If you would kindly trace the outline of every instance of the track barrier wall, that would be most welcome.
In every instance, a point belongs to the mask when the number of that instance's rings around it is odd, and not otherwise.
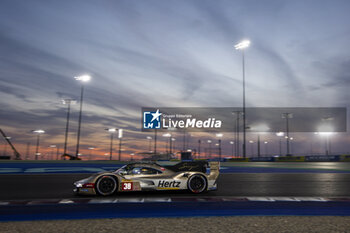
[[[262,157],[242,158],[236,158],[224,159],[224,162],[350,162],[350,155],[333,155],[329,156],[317,155],[311,155],[309,156],[289,156],[269,157]]]
[[[249,162],[249,158],[229,158],[231,159],[223,160],[226,162]]]

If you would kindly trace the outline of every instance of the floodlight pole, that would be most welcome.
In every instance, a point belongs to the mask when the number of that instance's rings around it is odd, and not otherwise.
[[[119,141],[119,145],[118,158],[120,162],[121,160],[121,151],[122,143],[122,139],[120,136]]]
[[[245,48],[249,47],[250,43],[250,41],[249,40],[245,40],[235,45],[235,49],[238,50],[242,50],[242,67],[243,85],[243,146],[243,157],[246,158],[246,109],[245,90],[245,54],[244,52]]]
[[[236,115],[235,133],[235,155],[239,157],[240,155],[240,141],[239,137],[240,133],[239,126],[240,122],[239,124],[240,114],[243,112],[239,111],[233,111],[232,113]]]
[[[81,125],[82,117],[83,98],[84,90],[84,82],[87,82],[92,78],[88,75],[83,75],[81,76],[75,77],[76,80],[82,82],[81,85],[81,89],[80,106],[79,118],[78,129],[77,137],[76,154],[76,158],[78,158],[79,154],[80,136]]]
[[[149,152],[151,152],[151,148],[152,144],[151,146],[152,141],[152,137],[148,136],[145,138],[147,139],[149,144],[148,149]]]
[[[258,157],[262,156],[261,155],[260,144],[260,134],[258,131],[258,141],[257,145]]]
[[[277,136],[279,137],[279,156],[283,155],[282,154],[282,138],[284,135],[284,133],[282,132],[277,132],[276,135]]]
[[[289,118],[292,118],[293,117],[292,113],[284,113],[281,115],[283,116],[281,117],[286,119],[286,142],[287,146],[286,144],[287,150],[287,156],[290,155],[290,145],[289,141],[290,143],[289,132]]]
[[[35,156],[35,160],[38,160],[39,147],[40,139],[40,133],[37,134],[36,150]]]
[[[245,61],[244,48],[242,51],[242,60],[243,78],[243,158],[246,158],[246,108],[245,91]]]
[[[115,128],[108,128],[104,130],[108,131],[110,134],[110,160],[112,160],[113,149],[113,145],[114,133],[118,130]]]
[[[187,151],[185,150],[186,148],[185,149],[186,146],[186,132],[184,128],[183,133],[183,151]]]
[[[70,99],[68,99],[63,101],[67,102],[67,117],[66,124],[65,135],[64,150],[63,154],[66,154],[67,147],[68,135],[69,124],[70,114],[71,102],[72,100]]]
[[[79,154],[80,137],[81,126],[82,114],[83,100],[84,88],[84,84],[81,85],[81,89],[80,106],[79,118],[78,127],[77,137],[76,154],[76,158],[78,158]]]
[[[281,157],[282,153],[282,138],[280,138],[279,143],[279,154]]]
[[[240,157],[240,145],[239,147],[240,142],[239,135],[240,137],[239,126],[239,115],[237,115],[236,124],[236,143],[235,147],[236,151],[236,156]]]
[[[211,145],[212,141],[210,140],[207,141],[209,145],[209,157],[208,155],[209,159],[211,159],[211,152],[212,154]]]
[[[172,141],[173,148],[174,149],[172,149],[174,153],[176,152],[175,141],[177,139],[173,138],[172,139],[173,143]]]
[[[110,139],[110,160],[112,160],[113,145],[113,139],[114,133],[113,132],[109,133],[111,134],[110,137],[111,141]]]
[[[121,154],[122,148],[121,149],[122,145],[123,130],[122,129],[118,129],[118,133],[119,143],[119,153],[118,158],[119,156],[119,161],[121,161]]]
[[[40,129],[38,130],[33,130],[32,133],[36,133],[37,135],[36,150],[35,156],[35,160],[38,160],[39,149],[40,135],[41,134],[45,133],[45,131]]]
[[[234,142],[232,141],[230,141],[231,147],[231,155],[233,158],[234,154]]]
[[[157,129],[155,129],[154,140],[154,154],[157,154]]]
[[[151,140],[149,140],[149,151],[151,151]]]
[[[287,115],[286,118],[286,127],[287,141],[286,140],[287,146],[287,154],[288,156],[290,152],[289,137],[289,120],[288,113],[285,115]]]
[[[197,158],[200,159],[200,154],[201,144],[201,140],[198,140],[198,154]]]

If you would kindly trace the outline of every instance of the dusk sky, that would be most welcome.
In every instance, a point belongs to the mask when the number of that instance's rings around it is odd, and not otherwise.
[[[144,1],[140,0],[114,1],[35,1],[0,0],[0,126],[12,139],[23,155],[26,143],[30,142],[34,152],[35,137],[30,130],[42,128],[47,132],[42,138],[42,148],[53,144],[63,146],[66,110],[59,100],[66,97],[79,99],[80,85],[73,77],[88,73],[92,78],[85,89],[81,145],[83,152],[90,146],[95,146],[101,155],[108,152],[109,136],[104,128],[113,127],[125,129],[125,154],[147,150],[146,134],[140,130],[141,107],[240,107],[242,103],[242,74],[241,53],[234,49],[234,45],[243,39],[250,39],[251,45],[246,51],[246,82],[247,107],[350,107],[350,63],[350,0],[291,1],[268,0],[220,1],[191,0],[183,1]],[[69,139],[69,153],[74,154],[79,104],[72,106],[71,125]],[[350,151],[346,144],[350,138],[348,134],[338,134],[334,143],[335,151]],[[230,139],[227,134],[223,139],[227,145]],[[223,152],[230,155],[229,144]],[[303,134],[300,138],[315,136]],[[211,136],[202,134],[205,139]]]

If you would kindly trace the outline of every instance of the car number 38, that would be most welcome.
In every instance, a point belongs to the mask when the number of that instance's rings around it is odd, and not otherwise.
[[[134,183],[130,182],[123,182],[122,185],[122,190],[124,191],[128,191],[132,190],[133,185],[132,184]]]

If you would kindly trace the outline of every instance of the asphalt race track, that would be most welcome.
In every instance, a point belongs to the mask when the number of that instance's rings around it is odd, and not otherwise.
[[[350,173],[225,173],[220,175],[218,182],[218,190],[202,194],[199,196],[235,197],[269,197],[273,196],[322,197],[341,197],[350,196]],[[0,200],[21,200],[65,198],[76,198],[72,191],[74,181],[84,178],[91,174],[37,174],[33,175],[25,174],[12,174],[10,175],[0,175]],[[145,192],[123,193],[116,194],[116,197],[173,197],[198,196],[187,192],[164,191],[160,192]]]

